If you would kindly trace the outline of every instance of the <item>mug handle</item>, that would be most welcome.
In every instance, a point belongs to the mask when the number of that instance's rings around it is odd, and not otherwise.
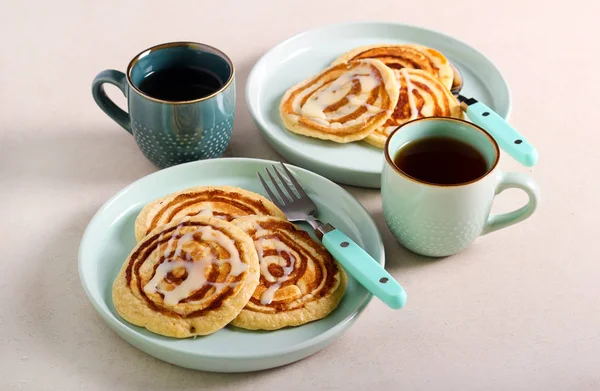
[[[505,173],[500,171],[497,185],[496,186],[495,195],[499,194],[505,190],[511,188],[517,188],[526,192],[529,198],[528,203],[524,206],[516,210],[502,214],[494,214],[489,216],[481,234],[484,235],[520,222],[531,216],[535,211],[539,202],[540,194],[539,188],[537,184],[532,178],[525,174],[515,172]]]
[[[95,100],[99,107],[110,117],[127,131],[131,134],[131,122],[129,114],[117,106],[106,94],[103,85],[105,83],[109,83],[118,87],[127,98],[127,81],[124,73],[114,70],[106,70],[99,73],[95,78],[92,84],[92,93]]]

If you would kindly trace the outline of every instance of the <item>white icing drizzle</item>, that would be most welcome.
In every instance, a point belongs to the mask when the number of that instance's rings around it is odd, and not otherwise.
[[[232,240],[222,232],[214,229],[210,226],[197,227],[179,238],[179,234],[184,225],[178,226],[167,243],[163,256],[165,260],[157,268],[153,277],[143,288],[146,294],[162,293],[164,297],[164,304],[174,306],[194,292],[200,289],[207,284],[214,286],[217,294],[227,287],[236,285],[238,283],[216,283],[208,282],[206,278],[206,270],[214,263],[221,265],[228,262],[231,267],[226,280],[231,276],[235,277],[247,270],[248,265],[242,262],[239,253]],[[198,259],[192,259],[187,252],[185,260],[180,259],[185,244],[193,241],[196,234],[200,234],[200,240],[217,243],[229,253],[229,258],[221,260],[215,259],[214,255],[209,253]],[[171,271],[182,268],[187,271],[187,278],[171,291],[162,290],[158,286]],[[176,241],[177,244],[173,252],[173,245]]]
[[[333,128],[339,128],[359,123],[365,123],[371,117],[379,113],[383,110],[377,105],[381,103],[380,98],[372,105],[366,103],[370,96],[372,90],[381,85],[381,80],[373,68],[368,64],[363,64],[344,73],[339,77],[327,86],[323,87],[323,82],[315,85],[299,94],[293,103],[294,110],[304,117],[308,118],[322,126],[327,126]],[[365,106],[367,110],[357,118],[342,124],[333,121],[337,119],[353,112],[361,106]],[[348,103],[334,112],[328,113],[324,112],[325,108],[341,100],[345,95]],[[359,82],[361,86],[361,91],[357,94],[346,95],[351,89],[355,81]],[[312,94],[301,108],[300,103],[307,94]]]
[[[260,239],[255,242],[257,251],[259,258],[261,275],[268,281],[274,283],[265,290],[261,296],[261,305],[269,305],[274,299],[276,291],[281,287],[282,283],[288,280],[295,267],[295,258],[288,250],[287,246],[277,238],[270,238],[268,239]],[[264,256],[264,247],[268,244],[268,249],[274,249],[278,252],[277,260],[277,264],[283,268],[283,275],[280,277],[273,276],[268,269],[269,264],[271,264]],[[286,253],[290,261],[288,266],[286,258],[282,256],[282,253]]]
[[[260,236],[268,234],[268,231],[263,228],[258,222],[253,222],[253,227],[255,230],[256,231],[255,234],[257,237]]]
[[[210,205],[205,208],[204,208],[195,216],[202,217],[214,217],[214,214],[212,209]]]
[[[408,99],[411,112],[410,120],[416,119],[417,118],[419,113],[415,103],[415,100],[413,95],[413,91],[415,88],[413,84],[411,83],[409,74],[408,73],[404,67],[400,71],[405,80],[407,88]]]
[[[212,208],[211,205],[209,205],[205,207],[195,216],[204,217],[213,217],[222,220],[227,220],[227,216],[216,214],[215,216],[215,213]],[[234,216],[231,218],[236,218],[240,216]]]

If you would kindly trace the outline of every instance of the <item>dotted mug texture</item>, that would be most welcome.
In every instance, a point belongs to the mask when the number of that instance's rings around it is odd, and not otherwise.
[[[479,213],[475,213],[458,218],[432,218],[428,219],[423,216],[411,216],[402,214],[399,210],[391,210],[384,206],[384,215],[389,228],[403,246],[412,251],[426,256],[439,257],[453,255],[463,250],[479,236],[483,228],[487,212],[483,210]]]
[[[162,168],[197,160],[218,158],[224,153],[230,141],[233,127],[233,116],[211,127],[199,128],[193,132],[177,132],[177,130],[153,129],[134,119],[133,123],[132,132],[141,151],[152,163]]]

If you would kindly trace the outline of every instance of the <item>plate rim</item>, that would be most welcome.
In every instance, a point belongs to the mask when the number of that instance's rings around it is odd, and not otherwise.
[[[224,158],[210,159],[190,162],[155,171],[136,180],[118,191],[106,201],[102,205],[92,217],[87,225],[81,238],[78,250],[78,271],[81,283],[88,299],[96,311],[107,324],[124,339],[129,342],[121,333],[147,346],[149,345],[171,353],[184,354],[203,359],[223,359],[242,360],[265,359],[287,355],[317,346],[329,340],[333,341],[345,331],[348,323],[353,321],[362,313],[373,297],[372,293],[368,292],[363,300],[350,314],[327,330],[313,337],[282,349],[277,349],[269,353],[255,353],[250,355],[232,354],[205,354],[198,352],[183,351],[167,345],[158,344],[149,337],[138,332],[118,319],[110,310],[105,309],[95,299],[86,281],[82,270],[84,249],[91,238],[91,227],[96,224],[104,212],[117,199],[144,180],[164,171],[176,171],[188,166],[207,164],[236,164],[250,161],[262,164],[272,164],[278,162],[270,160],[240,157],[230,157]],[[385,267],[385,249],[382,237],[373,218],[361,202],[344,188],[320,174],[289,164],[285,164],[293,172],[300,171],[309,175],[313,175],[334,185],[351,197],[366,214],[376,236],[379,252],[377,261]]]
[[[512,95],[510,86],[500,70],[485,53],[469,44],[450,35],[431,28],[411,24],[385,21],[368,21],[361,21],[343,22],[323,25],[300,32],[289,37],[278,43],[265,52],[256,62],[248,75],[245,88],[245,98],[248,112],[261,133],[274,148],[277,152],[282,151],[283,156],[290,160],[301,161],[304,166],[311,167],[322,167],[323,171],[330,170],[337,171],[332,176],[341,183],[357,186],[372,187],[365,184],[361,185],[356,181],[340,181],[339,177],[352,174],[363,177],[381,177],[382,168],[378,170],[350,170],[346,167],[335,163],[329,163],[325,164],[312,156],[300,153],[290,146],[282,142],[268,130],[269,126],[265,123],[258,107],[258,99],[253,99],[250,95],[250,86],[256,83],[254,81],[259,68],[273,52],[295,40],[299,39],[308,34],[318,34],[330,29],[361,26],[389,26],[405,28],[423,32],[436,34],[444,38],[460,44],[472,51],[480,55],[499,76],[506,93],[506,114],[502,117],[508,121],[512,111]],[[370,182],[370,180],[364,180],[360,182]]]

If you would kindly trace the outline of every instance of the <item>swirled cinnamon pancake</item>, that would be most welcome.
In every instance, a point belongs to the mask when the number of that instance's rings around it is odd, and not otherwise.
[[[260,265],[260,282],[246,306],[231,324],[235,326],[253,330],[258,329],[273,330],[289,326],[297,326],[325,317],[336,308],[344,294],[347,280],[345,272],[322,245],[311,238],[309,234],[288,221],[273,217],[249,216],[231,221],[251,236],[257,251]]]
[[[398,84],[392,70],[378,60],[367,59],[332,66],[317,75],[290,88],[281,99],[280,114],[284,125],[289,131],[306,136],[343,143],[364,139],[373,130],[383,125],[392,113],[398,98]]]
[[[160,226],[180,218],[199,215],[204,216],[212,216],[223,220],[230,221],[237,217],[251,215],[268,215],[285,218],[283,212],[268,199],[259,194],[236,187],[230,186],[202,186],[188,189],[174,193],[151,202],[142,209],[135,222],[135,232],[136,240],[140,240],[150,232]]]
[[[379,44],[360,47],[352,50],[344,54],[334,61],[333,64],[337,64],[365,59],[378,59],[392,69],[416,69],[425,71],[439,80],[447,89],[451,89],[454,77],[454,72],[448,60],[443,54],[436,50],[425,46],[413,44]]]
[[[260,273],[257,253],[251,238],[234,224],[212,217],[200,217],[181,219],[159,227],[140,241],[124,263],[113,285],[113,302],[119,314],[128,322],[165,336],[180,338],[210,334],[222,328],[235,318],[246,304],[258,285]]]
[[[405,68],[399,70],[395,70],[400,86],[399,98],[393,114],[382,127],[378,128],[363,140],[366,142],[383,150],[386,140],[393,130],[404,123],[417,118],[436,116],[463,118],[463,113],[457,100],[441,82],[426,71]]]

